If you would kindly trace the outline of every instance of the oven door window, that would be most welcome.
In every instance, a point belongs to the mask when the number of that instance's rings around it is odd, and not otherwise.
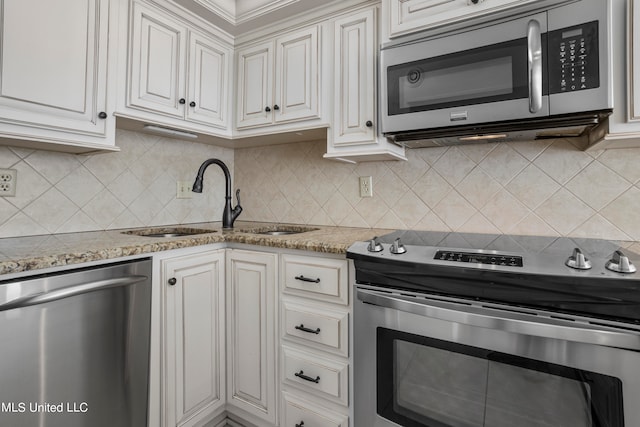
[[[393,115],[516,99],[529,98],[527,54],[527,39],[523,38],[493,45],[387,67],[388,114]],[[543,35],[543,47],[545,42]]]
[[[623,427],[622,382],[613,377],[524,358],[383,328],[377,328],[377,411],[380,416],[407,427]]]

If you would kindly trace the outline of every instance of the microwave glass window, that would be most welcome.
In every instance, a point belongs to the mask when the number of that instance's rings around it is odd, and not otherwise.
[[[509,95],[513,92],[512,58],[508,56],[469,64],[423,72],[419,69],[410,70],[405,76],[400,77],[398,96],[400,109],[407,109],[420,106],[455,102],[504,95]],[[478,85],[478,81],[482,81],[482,85]]]
[[[616,378],[468,346],[456,344],[378,327],[377,346],[378,382],[377,386],[378,414],[406,427],[585,427],[622,427],[621,382]]]
[[[411,62],[393,66],[387,68],[388,98],[388,113],[393,115],[514,99],[528,98],[528,76],[526,46],[526,39],[519,39],[494,45]]]

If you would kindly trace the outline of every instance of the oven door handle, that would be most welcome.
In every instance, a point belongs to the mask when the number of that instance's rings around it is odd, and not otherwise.
[[[594,325],[589,323],[514,312],[471,305],[467,303],[460,303],[417,297],[399,295],[367,289],[357,289],[357,298],[362,302],[427,317],[479,327],[538,337],[549,338],[640,351],[640,332],[627,331],[603,325]]]

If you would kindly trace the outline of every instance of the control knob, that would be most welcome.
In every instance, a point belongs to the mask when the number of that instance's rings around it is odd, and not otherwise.
[[[403,244],[401,243],[400,238],[396,238],[394,242],[392,244],[390,248],[390,252],[394,254],[403,254],[407,252],[407,251]]]
[[[375,237],[369,241],[369,244],[367,248],[369,252],[381,252],[383,249],[383,247],[379,241],[379,239],[377,236]]]
[[[579,248],[575,248],[572,255],[566,260],[565,265],[572,268],[580,270],[587,270],[592,268],[592,264],[584,255]]]
[[[606,263],[605,267],[609,270],[620,273],[628,274],[636,272],[636,268],[629,260],[627,256],[623,254],[620,250],[616,250],[612,255],[611,259]]]

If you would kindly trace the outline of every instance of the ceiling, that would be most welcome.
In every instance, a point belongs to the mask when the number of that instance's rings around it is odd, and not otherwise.
[[[172,0],[182,6],[221,29],[235,36],[279,20],[298,14],[334,1],[335,0]]]

